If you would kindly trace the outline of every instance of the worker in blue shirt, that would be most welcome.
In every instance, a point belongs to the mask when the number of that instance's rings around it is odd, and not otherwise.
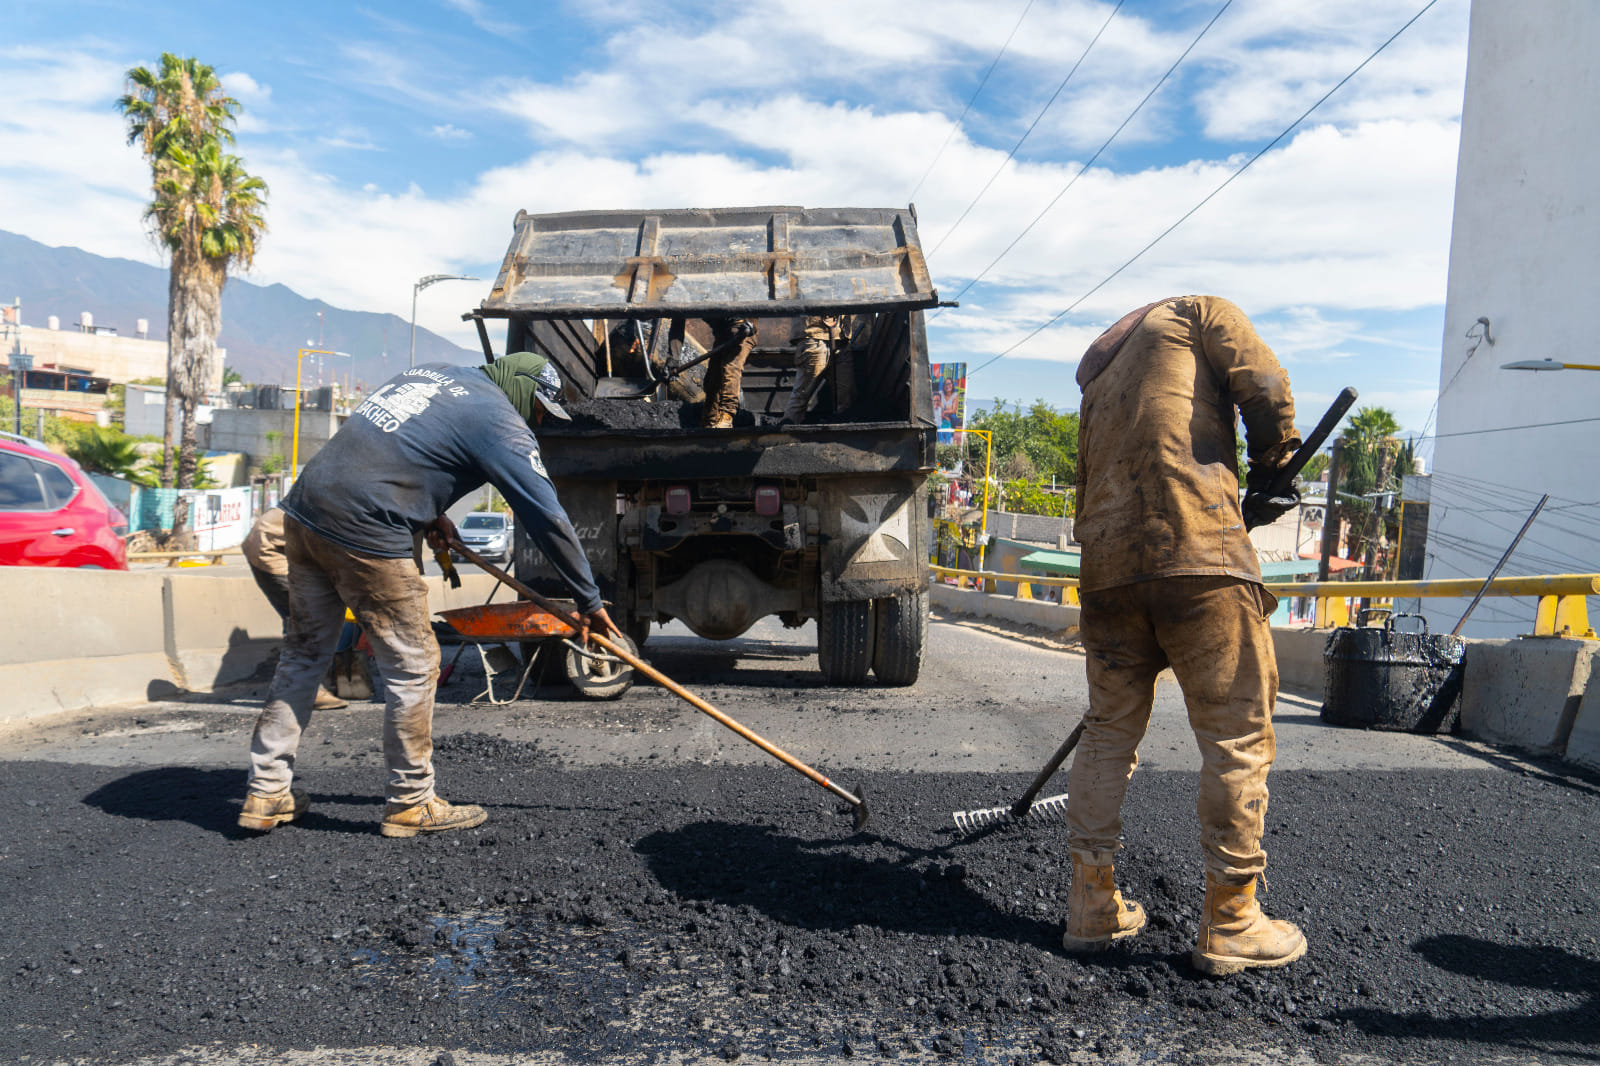
[[[560,380],[545,356],[522,351],[480,368],[428,363],[403,371],[368,397],[303,471],[283,501],[290,598],[289,633],[253,736],[248,793],[238,824],[262,832],[298,818],[309,806],[305,792],[291,790],[296,750],[338,638],[347,604],[365,631],[385,684],[384,746],[388,775],[381,835],[399,837],[477,826],[487,818],[482,806],[449,803],[435,793],[431,725],[440,661],[423,582],[415,560],[420,537],[438,547],[456,535],[445,509],[486,482],[494,484],[572,592],[586,642],[591,628],[611,636],[620,635],[605,610],[577,536],[546,473],[532,428],[546,417],[569,418],[559,403]]]

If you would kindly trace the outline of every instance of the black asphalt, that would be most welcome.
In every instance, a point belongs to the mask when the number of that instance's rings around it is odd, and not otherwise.
[[[443,739],[437,759],[448,798],[487,803],[491,820],[478,830],[406,841],[377,836],[382,772],[373,757],[305,769],[313,806],[302,823],[257,836],[233,827],[245,780],[240,766],[119,768],[21,761],[0,764],[1,1062],[44,1058],[110,1062],[197,1046],[430,1047],[503,1052],[561,1050],[579,1062],[629,1055],[948,1057],[975,1062],[1061,1062],[1102,1057],[1226,1061],[1226,1048],[1303,1052],[1320,1062],[1358,1053],[1396,1062],[1599,1059],[1600,786],[1556,769],[1486,766],[1481,771],[1273,772],[1267,910],[1302,924],[1311,953],[1291,968],[1221,980],[1199,977],[1187,961],[1202,895],[1192,773],[1140,771],[1131,786],[1120,881],[1151,913],[1151,927],[1125,949],[1092,958],[1068,958],[1058,945],[1070,864],[1060,826],[1029,826],[962,841],[951,833],[950,810],[1005,803],[1026,784],[1026,775],[874,774],[865,780],[874,822],[858,835],[827,794],[782,768],[565,769],[535,746],[472,734]]]

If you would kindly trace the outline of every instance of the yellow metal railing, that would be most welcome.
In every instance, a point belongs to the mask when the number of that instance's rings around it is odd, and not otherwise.
[[[1461,598],[1475,596],[1485,583],[1479,578],[1411,581],[1270,582],[1265,587],[1279,597],[1303,597],[1315,600],[1315,628],[1350,625],[1349,599],[1356,598],[1390,601],[1396,598]],[[1485,596],[1537,597],[1534,636],[1566,636],[1597,639],[1588,617],[1586,596],[1600,594],[1600,574],[1563,574],[1496,578],[1485,592]],[[963,570],[933,565],[929,571],[941,577],[955,577],[962,586],[969,580],[990,592],[995,582],[1017,582],[1019,598],[1032,598],[1031,585],[1064,587],[1063,602],[1076,605],[1078,578]]]

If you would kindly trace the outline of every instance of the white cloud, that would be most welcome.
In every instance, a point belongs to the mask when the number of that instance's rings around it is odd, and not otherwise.
[[[439,141],[466,141],[465,117],[492,107],[527,124],[527,140],[499,139],[499,164],[439,191],[336,178],[317,170],[314,147],[285,126],[242,128],[251,165],[271,184],[270,225],[251,280],[280,282],[339,305],[409,315],[411,282],[436,270],[493,276],[517,211],[762,203],[898,205],[907,197],[1021,8],[932,0],[912,19],[892,0],[721,0],[689,10],[596,1],[574,7],[609,34],[599,60],[573,76],[504,78],[490,87],[423,75],[425,56],[381,41],[351,40],[340,46],[339,87],[354,82]],[[1130,307],[1176,292],[1216,291],[1288,325],[1286,354],[1345,351],[1360,338],[1361,312],[1442,304],[1464,50],[1465,0],[1448,0],[1338,95],[1312,125],[1265,158],[1138,263],[1017,354],[1070,364],[1103,326]],[[1236,0],[1184,73],[1118,142],[991,274],[933,325],[945,344],[974,353],[997,353],[1091,289],[1243,162],[1199,135],[1254,145],[1279,130],[1399,24],[1388,0],[1357,0],[1312,11],[1288,0]],[[120,92],[124,67],[83,53],[13,49],[0,54],[25,73],[0,123],[9,151],[0,166],[1,227],[107,254],[156,257],[137,223],[149,178],[107,103]],[[1123,9],[1047,120],[930,265],[947,298],[987,265],[1060,189],[1188,42],[1201,23],[1142,17]],[[1075,0],[1031,10],[990,91],[917,194],[924,246],[932,248],[971,200],[1109,11],[1109,3]],[[456,317],[487,291],[464,283],[429,292],[418,321],[472,347],[475,334]],[[258,77],[236,71],[223,84],[277,118],[284,105]],[[373,150],[388,132],[331,122],[321,143]],[[1193,138],[1190,162],[1152,166],[1141,151],[1173,135]],[[493,18],[476,0],[451,0],[474,21]]]
[[[235,71],[220,75],[220,81],[226,93],[237,99],[248,108],[264,106],[270,102],[272,92],[271,87],[257,81],[254,77],[242,71]]]
[[[521,27],[513,23],[495,18],[491,15],[487,6],[479,0],[445,0],[447,6],[464,14],[480,29],[495,34],[516,34],[521,32]]]

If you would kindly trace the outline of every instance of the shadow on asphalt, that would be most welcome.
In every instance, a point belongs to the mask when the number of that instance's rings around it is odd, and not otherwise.
[[[246,794],[246,775],[242,769],[204,769],[177,766],[153,768],[134,772],[107,783],[84,797],[84,803],[112,816],[149,821],[182,821],[228,838],[247,839],[260,835],[240,828],[235,821]],[[380,816],[358,821],[332,816],[318,810],[318,804],[382,805],[381,797],[311,792],[311,808],[295,825],[296,830],[364,834],[375,834]]]
[[[1423,939],[1413,949],[1434,966],[1484,982],[1584,997],[1569,1009],[1521,1015],[1499,1015],[1475,1012],[1464,1016],[1419,1011],[1406,1013],[1361,1009],[1341,1011],[1335,1016],[1370,1033],[1403,1039],[1466,1040],[1533,1051],[1559,1050],[1564,1057],[1587,1061],[1600,1061],[1600,1052],[1573,1051],[1562,1044],[1593,1045],[1600,1041],[1600,964],[1556,946],[1507,945],[1472,936],[1449,934]]]
[[[890,932],[942,937],[959,934],[1013,942],[1053,954],[1060,952],[1060,919],[1045,920],[1002,909],[967,883],[965,865],[898,861],[860,856],[862,843],[889,847],[920,858],[943,850],[906,847],[892,840],[869,835],[842,842],[810,840],[783,834],[770,827],[705,821],[647,835],[634,845],[662,887],[685,899],[755,909],[775,921],[811,930],[844,931],[863,925]],[[1188,969],[1187,955],[1121,949],[1082,957],[1082,962],[1111,970],[1138,970],[1163,960],[1181,971]]]
[[[1523,753],[1513,753],[1491,748],[1475,746],[1454,738],[1440,737],[1441,741],[1451,749],[1484,762],[1498,769],[1531,776],[1550,784],[1565,787],[1591,796],[1600,797],[1600,773],[1554,758]]]

